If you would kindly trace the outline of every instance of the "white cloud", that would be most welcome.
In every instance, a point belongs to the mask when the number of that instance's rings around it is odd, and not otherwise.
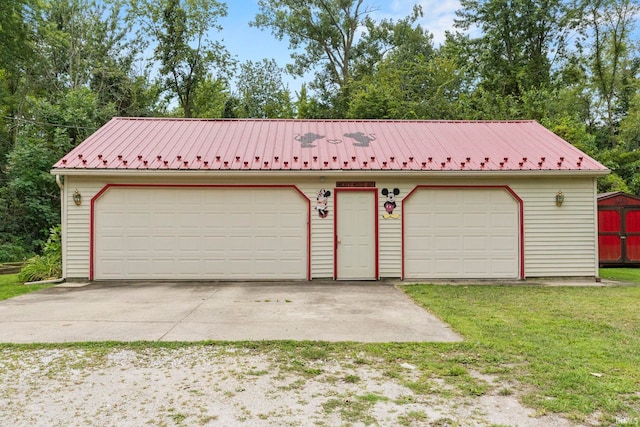
[[[418,21],[421,26],[434,35],[434,43],[438,45],[445,41],[445,31],[453,31],[455,13],[460,7],[460,0],[421,0],[417,2],[422,7],[424,16]],[[414,6],[416,2],[411,0],[395,0],[384,6],[377,2],[373,3],[372,7],[375,11],[373,15],[374,19],[391,19],[395,20],[404,18],[411,14]]]

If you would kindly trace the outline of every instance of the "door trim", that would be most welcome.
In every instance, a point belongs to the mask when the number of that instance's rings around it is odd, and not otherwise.
[[[291,189],[295,190],[307,205],[307,242],[306,246],[307,252],[307,267],[306,265],[307,280],[311,280],[311,200],[295,185],[265,185],[241,184],[237,185],[215,184],[133,184],[109,183],[100,189],[90,200],[89,261],[89,280],[94,280],[95,250],[95,210],[97,200],[106,192],[111,188],[222,188],[267,189]]]
[[[479,190],[488,189],[500,189],[505,191],[515,200],[518,205],[519,223],[519,248],[518,246],[519,254],[519,279],[524,281],[525,277],[524,235],[524,205],[523,201],[514,190],[507,185],[417,185],[403,198],[401,214],[402,216],[401,232],[402,236],[401,251],[401,280],[405,280],[405,212],[404,205],[405,201],[411,197],[417,190],[422,189],[452,190],[461,189]]]
[[[362,192],[372,192],[374,196],[374,203],[372,207],[372,211],[374,216],[374,248],[375,276],[372,280],[379,280],[379,243],[378,198],[378,192],[377,187],[362,187],[358,188],[342,187],[336,187],[334,190],[334,207],[335,211],[334,220],[334,234],[333,238],[334,242],[334,272],[333,276],[334,280],[339,280],[338,273],[338,240],[337,232],[339,217],[339,193]]]

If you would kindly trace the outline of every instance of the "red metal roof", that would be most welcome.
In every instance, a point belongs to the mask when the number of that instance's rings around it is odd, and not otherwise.
[[[546,170],[561,171],[607,171],[604,166],[534,121],[418,121],[364,120],[292,120],[129,118],[114,118],[55,164],[55,169],[144,170],[270,170],[316,171],[329,170],[500,171]]]

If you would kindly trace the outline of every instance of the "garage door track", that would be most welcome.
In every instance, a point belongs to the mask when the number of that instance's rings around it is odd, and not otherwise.
[[[314,282],[284,283],[161,283],[157,282],[109,283],[92,283],[85,286],[62,285],[0,302],[0,342],[25,343],[104,341],[192,341],[215,340],[301,340],[379,342],[418,342],[422,341],[453,342],[462,340],[449,327],[415,303],[394,285],[381,282]]]

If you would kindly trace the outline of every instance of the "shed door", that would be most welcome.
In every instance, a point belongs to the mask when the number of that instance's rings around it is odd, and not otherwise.
[[[609,261],[611,262],[622,261],[623,257],[622,252],[623,247],[622,243],[624,239],[621,239],[622,227],[621,212],[617,210],[598,210],[599,244],[599,255],[600,261]]]
[[[307,279],[308,202],[293,188],[137,187],[111,187],[96,201],[94,209],[94,230],[95,236],[94,279]]]
[[[448,279],[509,278],[515,279],[519,277],[519,204],[506,190],[499,188],[418,188],[403,201],[404,239],[404,278],[444,278]]]
[[[626,262],[631,263],[636,263],[640,262],[640,210],[635,208],[619,207],[606,207],[598,210],[599,250],[599,256],[600,262],[613,264]]]

